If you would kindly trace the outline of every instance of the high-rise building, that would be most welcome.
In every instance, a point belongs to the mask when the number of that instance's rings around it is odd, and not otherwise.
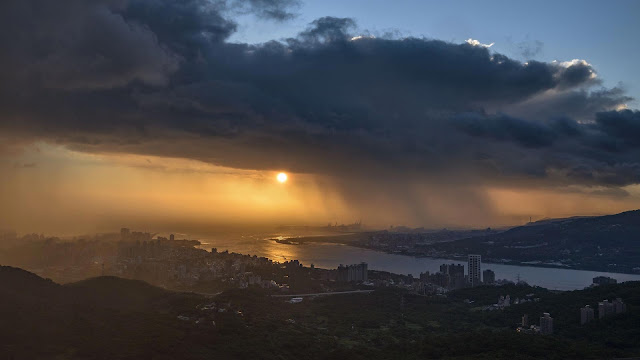
[[[592,308],[588,305],[586,305],[586,306],[580,309],[580,312],[581,324],[585,324],[593,320],[594,318],[594,309]]]
[[[528,328],[529,326],[529,321],[527,313],[522,316],[521,322],[521,326],[524,328]]]
[[[462,275],[464,278],[464,265],[460,264],[442,264],[440,267],[440,272],[446,274],[453,276],[456,275]]]
[[[615,305],[607,300],[603,300],[602,302],[599,302],[598,307],[598,313],[599,319],[601,319],[605,317],[610,315],[615,314]]]
[[[613,301],[614,311],[615,309],[615,314],[618,314],[626,312],[626,304],[620,299],[622,298],[615,298],[617,299]]]
[[[426,281],[432,284],[434,284],[440,287],[445,288],[449,288],[451,284],[450,283],[450,276],[441,272],[437,272],[429,276],[427,280]]]
[[[543,315],[540,319],[540,333],[544,335],[549,335],[553,333],[553,318],[551,318],[549,313],[543,313]]]
[[[361,271],[361,277],[362,277],[361,281],[366,282],[368,281],[368,265],[366,262],[362,262],[359,264]]]
[[[495,272],[489,269],[487,269],[482,272],[483,278],[483,283],[486,284],[494,284],[495,282]]]
[[[468,255],[468,281],[470,286],[474,287],[480,285],[482,280],[481,277],[481,255]]]
[[[465,287],[465,276],[464,265],[460,264],[442,264],[440,267],[440,272],[441,276],[444,280],[440,286],[449,288],[450,289],[457,289]]]
[[[173,241],[175,240],[175,235],[174,234],[170,234],[170,240]]]
[[[626,305],[621,298],[616,298],[614,301],[610,302],[608,300],[604,300],[598,303],[598,315],[599,319],[612,315],[618,314],[626,312]]]

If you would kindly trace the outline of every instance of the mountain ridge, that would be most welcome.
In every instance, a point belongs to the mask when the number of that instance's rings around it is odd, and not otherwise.
[[[582,217],[551,220],[540,223],[533,223],[513,228],[503,232],[468,238],[445,243],[434,244],[431,248],[437,251],[449,253],[477,253],[482,255],[487,262],[505,262],[510,261],[548,264],[552,263],[570,268],[629,273],[640,273],[640,210],[633,210],[616,214],[592,217]]]

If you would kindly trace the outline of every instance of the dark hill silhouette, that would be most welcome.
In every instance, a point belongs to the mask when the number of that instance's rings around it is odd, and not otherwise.
[[[0,298],[3,304],[11,305],[22,308],[34,303],[39,303],[44,298],[57,298],[61,292],[61,286],[48,279],[44,279],[34,274],[19,268],[4,266],[0,266]],[[0,311],[4,310],[0,305]]]
[[[142,282],[109,277],[101,277],[62,286],[19,269],[0,267],[0,359],[323,359],[381,359],[456,358],[510,359],[517,358],[568,358],[609,358],[634,356],[640,353],[637,343],[640,299],[640,283],[632,282],[558,294],[542,289],[521,285],[502,287],[485,286],[462,290],[447,297],[428,297],[411,294],[405,290],[391,287],[352,296],[327,296],[295,305],[253,289],[226,291],[214,300],[229,311],[195,310],[197,303],[213,301],[196,295],[166,291]],[[581,326],[578,319],[578,309],[586,304],[595,306],[599,300],[620,297],[629,305],[629,312]],[[532,318],[548,311],[557,319],[555,336],[520,336],[509,326],[518,322],[524,312]],[[462,299],[472,299],[481,305],[492,303],[499,295],[511,293],[513,297],[536,292],[543,300],[512,307],[500,312],[476,311]],[[411,336],[416,342],[397,345],[405,336]],[[400,319],[411,319],[410,327],[401,323]],[[383,336],[372,343],[371,333]],[[349,337],[349,343],[343,343],[339,336]],[[187,315],[190,320],[177,319],[178,315]],[[201,317],[210,321],[195,323]],[[399,306],[399,299],[403,299],[404,307]],[[285,319],[297,319],[294,324]],[[217,325],[210,323],[213,316]]]
[[[112,276],[101,276],[103,277],[91,278],[79,282],[63,285],[71,292],[82,298],[87,303],[99,304],[107,308],[125,309],[134,310],[141,310],[145,308],[152,308],[156,310],[161,310],[162,306],[166,307],[169,299],[176,295],[176,293],[153,286],[143,281],[119,278]]]
[[[470,238],[434,245],[436,249],[454,253],[480,253],[487,259],[509,259],[519,262],[562,262],[571,267],[575,268],[628,273],[640,272],[640,213],[640,209],[612,215],[593,217],[578,217],[562,219],[550,219],[513,228],[505,232]]]
[[[28,292],[29,290],[38,291],[45,291],[48,289],[58,287],[59,285],[48,279],[44,279],[37,275],[19,268],[8,266],[0,266],[0,285],[0,291],[10,291],[19,289],[24,292]]]
[[[66,285],[59,285],[20,269],[2,266],[0,270],[0,320],[0,354],[10,354],[9,358],[27,359],[44,358],[86,358],[105,359],[128,358],[169,358],[188,353],[199,346],[179,340],[186,337],[185,329],[175,317],[180,313],[193,310],[201,298],[192,294],[176,293],[157,288],[143,282],[112,277],[101,277]]]

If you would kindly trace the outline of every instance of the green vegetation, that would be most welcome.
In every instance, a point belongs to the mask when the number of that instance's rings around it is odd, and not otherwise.
[[[286,298],[274,297],[266,290],[253,288],[228,290],[213,298],[187,293],[176,293],[160,289],[139,281],[102,277],[62,286],[16,268],[0,267],[0,298],[4,299],[0,312],[0,352],[13,359],[49,358],[72,359],[132,359],[136,358],[225,359],[396,359],[450,358],[455,359],[546,358],[550,359],[627,357],[640,355],[640,283],[632,282],[577,291],[557,293],[529,286],[481,287],[456,291],[447,296],[419,296],[398,288],[381,288],[372,293],[324,296],[305,299],[299,304],[288,303]],[[583,326],[579,325],[579,308],[587,304],[595,305],[600,299],[622,297],[629,307],[628,312]],[[514,330],[522,315],[527,313],[532,324],[542,312],[550,312],[554,319],[555,334],[551,336],[518,334]],[[494,311],[481,311],[482,307],[495,302],[500,295],[510,295],[514,299],[532,293],[541,300]],[[216,309],[203,309],[196,306],[216,302]],[[179,320],[179,315],[190,319]]]

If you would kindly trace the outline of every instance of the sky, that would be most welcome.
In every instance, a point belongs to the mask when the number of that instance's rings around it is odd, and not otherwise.
[[[489,44],[494,43],[492,50],[522,61],[533,59],[544,61],[582,59],[587,59],[602,76],[605,86],[613,87],[622,82],[633,97],[638,98],[640,94],[640,71],[635,60],[640,54],[640,43],[636,40],[640,29],[636,16],[640,11],[640,3],[632,0],[620,0],[608,2],[594,0],[576,1],[550,1],[546,0],[533,2],[511,1],[427,1],[405,0],[393,1],[373,0],[327,1],[303,1],[295,11],[299,15],[285,26],[271,22],[257,22],[250,16],[241,19],[242,28],[231,37],[231,41],[256,43],[293,36],[308,23],[323,16],[349,17],[355,19],[360,29],[374,33],[397,32],[405,36],[415,36],[461,43],[470,38]]]
[[[433,227],[478,227],[516,225],[532,219],[614,213],[638,208],[640,197],[640,71],[634,61],[640,54],[640,26],[634,18],[640,9],[636,1],[505,2],[226,0],[116,0],[51,2],[43,0],[11,0],[0,3],[0,44],[4,49],[0,64],[0,229],[61,234],[114,231],[123,226],[145,230],[205,233],[228,227],[242,228],[286,224],[362,223],[379,228],[397,225]],[[280,171],[290,175],[284,184],[275,179]]]

